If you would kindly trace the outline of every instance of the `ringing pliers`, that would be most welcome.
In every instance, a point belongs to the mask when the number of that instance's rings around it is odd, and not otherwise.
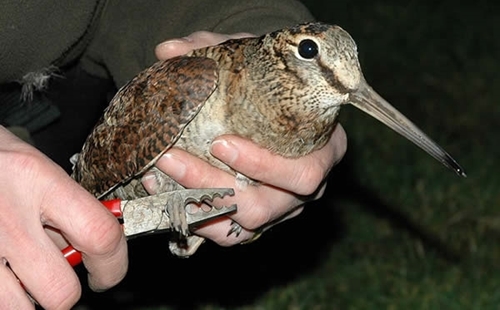
[[[128,239],[145,234],[161,231],[169,231],[173,229],[170,216],[176,216],[167,214],[167,204],[172,202],[181,203],[185,206],[191,203],[198,204],[205,202],[211,202],[214,198],[234,195],[234,190],[229,188],[214,188],[212,189],[185,189],[157,194],[131,200],[123,200],[117,199],[102,201],[100,202],[116,217],[122,222],[124,233]],[[190,230],[205,222],[233,212],[237,209],[236,205],[218,207],[214,207],[209,204],[211,207],[207,210],[201,207],[195,213],[191,213],[186,210],[186,220]],[[76,250],[71,245],[62,250],[64,256],[72,266],[78,265],[82,260],[81,253]]]

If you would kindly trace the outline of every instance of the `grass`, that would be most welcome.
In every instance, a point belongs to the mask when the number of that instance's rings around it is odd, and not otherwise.
[[[500,10],[481,1],[460,4],[455,1],[382,1],[369,3],[352,1],[316,1],[306,2],[319,20],[340,25],[351,33],[357,42],[366,78],[375,89],[452,154],[468,171],[468,178],[461,179],[405,140],[354,108],[346,107],[339,117],[349,136],[349,150],[344,160],[332,171],[326,196],[309,206],[300,217],[277,227],[253,245],[224,249],[209,244],[188,261],[171,260],[165,248],[149,255],[140,252],[152,250],[146,241],[131,243],[131,271],[124,283],[105,294],[86,294],[86,303],[90,309],[103,308],[109,302],[122,309],[397,309],[497,309],[500,302],[500,184],[499,169],[500,147],[498,142],[500,114],[500,41],[495,31]],[[153,284],[151,275],[156,276],[162,285]],[[154,236],[148,242],[165,242]]]

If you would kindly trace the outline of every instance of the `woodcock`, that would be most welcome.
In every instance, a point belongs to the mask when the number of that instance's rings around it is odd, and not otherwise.
[[[349,34],[340,27],[319,23],[306,23],[253,38],[247,38],[227,41],[219,45],[196,50],[184,56],[158,62],[142,72],[120,89],[87,139],[78,157],[72,177],[98,198],[112,198],[132,199],[148,195],[139,181],[146,172],[153,171],[161,192],[183,188],[153,166],[159,157],[173,146],[183,149],[222,169],[237,175],[237,186],[244,186],[252,181],[232,170],[209,154],[209,146],[214,138],[223,134],[236,134],[247,138],[276,154],[291,158],[304,156],[325,145],[335,126],[336,118],[342,105],[351,104],[379,120],[420,147],[446,166],[465,177],[464,171],[451,156],[373,90],[364,79],[357,56],[357,46]],[[181,223],[176,230],[189,241],[181,244],[171,243],[172,253],[185,256],[193,254],[202,239],[190,234],[186,226]],[[185,213],[184,205],[178,205],[166,211]]]

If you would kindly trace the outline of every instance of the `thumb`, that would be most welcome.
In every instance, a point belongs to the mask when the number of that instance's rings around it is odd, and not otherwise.
[[[204,31],[199,31],[193,33],[186,37],[173,39],[163,42],[156,46],[155,51],[156,57],[160,60],[164,60],[188,53],[193,50],[209,46],[216,45],[230,39],[249,37],[253,37],[254,35],[247,33],[237,33],[229,35]]]

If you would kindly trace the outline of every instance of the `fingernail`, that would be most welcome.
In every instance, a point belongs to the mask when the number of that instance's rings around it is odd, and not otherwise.
[[[226,163],[230,165],[235,162],[239,154],[239,151],[234,144],[223,139],[219,139],[221,140],[215,140],[211,145],[211,153],[216,157]]]
[[[142,178],[142,182],[144,186],[149,193],[156,193],[158,188],[158,182],[157,182],[155,174],[151,172],[147,172]]]
[[[158,168],[168,175],[174,179],[181,179],[185,176],[186,172],[186,164],[181,158],[174,154],[170,153],[167,153],[162,156],[161,162]]]
[[[188,37],[184,37],[182,38],[178,38],[166,41],[163,42],[158,44],[156,48],[159,49],[164,49],[176,44],[180,44],[192,42],[192,39]]]

